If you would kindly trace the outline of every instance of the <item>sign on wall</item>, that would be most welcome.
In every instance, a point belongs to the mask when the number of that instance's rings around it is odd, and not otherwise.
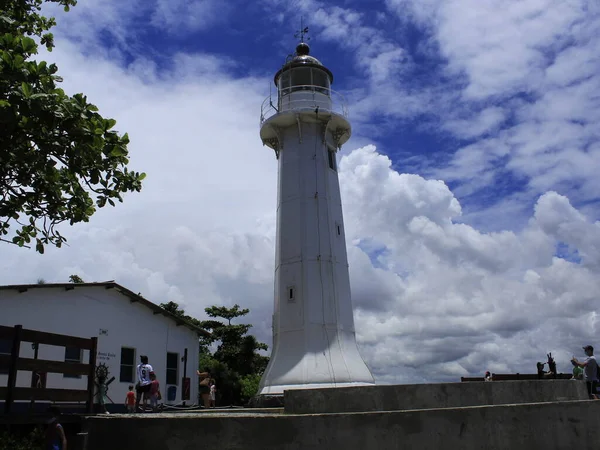
[[[97,359],[98,361],[102,361],[106,363],[110,362],[111,359],[116,357],[116,354],[109,352],[104,352],[98,351],[97,354]]]

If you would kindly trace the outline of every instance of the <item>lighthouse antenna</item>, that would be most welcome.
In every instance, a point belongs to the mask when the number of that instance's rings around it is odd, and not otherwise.
[[[305,43],[305,36],[308,34],[309,30],[308,26],[305,27],[303,22],[303,18],[301,15],[301,25],[300,30],[295,33],[294,37],[298,39],[299,38],[301,43]],[[310,37],[306,37],[306,41],[310,41]]]

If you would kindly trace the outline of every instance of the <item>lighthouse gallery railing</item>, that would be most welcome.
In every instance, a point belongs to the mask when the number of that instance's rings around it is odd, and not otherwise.
[[[289,112],[295,110],[315,110],[318,106],[320,111],[324,111],[335,113],[348,118],[348,109],[346,101],[343,95],[331,89],[320,86],[312,85],[302,85],[281,89],[279,93],[279,98],[266,97],[261,107],[260,126],[271,117],[280,112]],[[327,97],[330,101],[326,102]],[[297,93],[302,95],[293,95]]]

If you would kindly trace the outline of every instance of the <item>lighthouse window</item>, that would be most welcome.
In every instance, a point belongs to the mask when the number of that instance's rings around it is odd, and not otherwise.
[[[295,289],[292,285],[291,287],[288,287],[288,302],[295,302]]]
[[[311,70],[308,68],[297,68],[292,71],[292,86],[297,87],[301,89],[308,89],[311,84]]]
[[[329,78],[325,72],[318,70],[314,69],[312,70],[313,80],[313,84],[318,87],[325,88],[323,89],[316,89],[319,91],[324,93],[328,93],[327,92],[329,88]]]
[[[336,160],[336,156],[334,152],[330,151],[328,151],[328,156],[329,168],[335,171],[337,171]]]
[[[287,89],[288,91],[290,87],[290,82],[291,78],[290,73],[289,71],[282,73],[279,79],[279,88],[282,93],[287,93]]]
[[[338,235],[341,235],[341,228],[339,224],[336,224],[337,232]]]

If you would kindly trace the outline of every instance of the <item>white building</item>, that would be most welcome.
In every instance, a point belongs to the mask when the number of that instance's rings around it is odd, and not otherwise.
[[[85,338],[98,337],[97,364],[105,363],[109,370],[109,379],[114,376],[115,380],[109,385],[108,395],[115,405],[123,405],[129,386],[136,383],[135,369],[141,355],[147,355],[160,383],[163,402],[167,404],[179,404],[183,402],[182,393],[183,377],[190,377],[190,388],[188,405],[197,403],[198,387],[196,372],[199,354],[199,335],[208,333],[116,283],[108,282],[74,284],[41,284],[0,286],[0,325],[9,326],[20,325],[24,328]],[[90,351],[45,345],[39,345],[38,359],[88,363]],[[46,388],[86,389],[87,377],[48,373]],[[19,371],[16,383],[17,387],[30,387],[32,373]],[[35,354],[30,343],[21,343],[20,357],[32,358]],[[0,353],[10,353],[10,342],[0,341]],[[0,373],[0,386],[7,386],[7,373]]]

